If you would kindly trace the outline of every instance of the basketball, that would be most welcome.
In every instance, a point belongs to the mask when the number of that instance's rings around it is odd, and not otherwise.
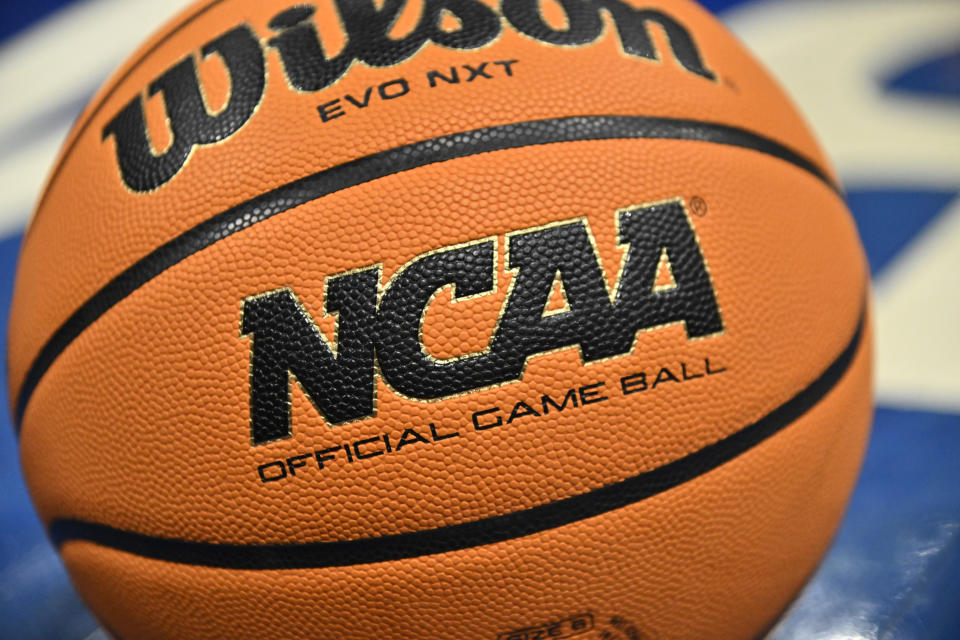
[[[310,638],[335,640],[617,640],[757,637],[772,625],[811,575],[834,534],[858,474],[872,416],[870,273],[837,176],[802,117],[768,73],[715,18],[691,0],[336,0],[313,4],[244,0],[208,0],[193,6],[145,42],[93,97],[60,151],[23,242],[10,317],[8,361],[11,404],[31,498],[80,595],[116,639]]]

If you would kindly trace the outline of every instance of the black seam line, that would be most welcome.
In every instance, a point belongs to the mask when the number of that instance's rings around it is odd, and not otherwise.
[[[27,372],[16,402],[14,421],[18,434],[29,399],[47,370],[70,343],[110,308],[165,270],[193,254],[233,234],[295,207],[338,191],[397,173],[432,164],[488,152],[565,142],[625,139],[667,139],[706,142],[754,150],[786,161],[813,175],[837,193],[838,188],[815,163],[781,144],[752,132],[722,124],[682,119],[610,115],[604,116],[578,116],[522,122],[482,128],[421,141],[365,156],[302,178],[272,190],[215,215],[159,247],[122,272],[78,308],[53,334],[39,352]]]
[[[839,356],[809,385],[789,400],[759,420],[723,439],[658,468],[588,492],[512,513],[434,529],[345,541],[255,545],[208,543],[156,537],[115,528],[103,524],[70,519],[54,520],[48,530],[57,548],[70,541],[84,541],[149,558],[183,564],[246,570],[269,570],[315,568],[356,565],[390,561],[449,552],[501,542],[545,531],[606,513],[638,502],[701,476],[760,444],[795,421],[826,396],[848,371],[862,341],[866,312],[865,305],[852,338]]]

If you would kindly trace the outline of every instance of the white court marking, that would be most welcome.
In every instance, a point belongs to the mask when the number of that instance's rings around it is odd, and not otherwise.
[[[960,39],[960,2],[877,2],[873,0],[784,0],[744,6],[725,15],[725,21],[781,80],[813,125],[848,188],[927,188],[960,191],[960,108],[953,102],[882,93],[882,80],[924,59],[952,49]],[[955,200],[949,209],[905,249],[875,283],[877,401],[894,406],[960,412],[960,200]]]
[[[76,111],[62,106],[85,102],[106,79],[150,34],[188,4],[190,0],[88,0],[64,8],[4,44],[0,49],[0,85],[5,88],[0,108],[0,236],[20,230],[25,225],[60,147],[76,116]],[[34,131],[23,131],[32,124],[39,127]]]

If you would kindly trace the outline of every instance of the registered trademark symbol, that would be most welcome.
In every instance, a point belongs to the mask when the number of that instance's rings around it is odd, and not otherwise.
[[[691,213],[699,217],[702,217],[706,215],[708,209],[707,204],[704,199],[698,196],[693,196],[690,201],[689,206]]]

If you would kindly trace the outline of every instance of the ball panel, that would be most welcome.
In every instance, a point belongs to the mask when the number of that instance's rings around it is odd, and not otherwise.
[[[455,132],[518,121],[575,115],[643,115],[698,119],[743,127],[782,142],[822,167],[828,166],[805,124],[778,87],[729,33],[695,3],[675,0],[657,4],[692,32],[703,57],[722,81],[716,82],[686,71],[669,52],[669,44],[657,26],[649,28],[660,62],[624,53],[610,17],[601,37],[581,47],[554,46],[519,33],[504,20],[497,40],[479,49],[455,50],[427,43],[416,55],[390,68],[374,68],[355,63],[340,81],[316,93],[292,90],[275,47],[262,53],[266,81],[262,99],[247,124],[222,142],[193,149],[183,171],[151,193],[138,193],[125,186],[117,165],[116,137],[103,134],[120,111],[170,68],[242,22],[265,40],[274,32],[267,25],[285,4],[233,0],[217,4],[168,38],[145,45],[153,49],[140,65],[121,72],[122,81],[90,119],[48,186],[24,244],[11,320],[10,385],[15,395],[28,366],[52,333],[86,300],[119,273],[158,246],[224,209],[305,175],[396,146]],[[406,77],[414,88],[400,99],[382,100],[379,95],[380,84]],[[458,84],[431,86],[426,76],[433,70],[448,71],[452,64],[465,74]],[[336,99],[352,112],[324,123],[316,107]],[[494,78],[469,81],[464,65],[477,66],[487,61]],[[513,77],[491,61],[519,59]],[[355,109],[345,95],[361,102],[373,86],[369,106]],[[327,22],[319,24],[321,35],[341,28]],[[47,277],[49,267],[62,274],[54,280]],[[42,288],[43,297],[29,294]],[[330,20],[322,11],[316,19]]]
[[[818,376],[846,345],[861,313],[866,273],[853,228],[836,196],[808,174],[762,154],[699,143],[663,141],[605,141],[503,151],[425,167],[341,192],[285,213],[207,248],[144,286],[105,315],[67,349],[42,382],[27,414],[22,443],[25,470],[43,518],[79,518],[155,535],[223,542],[350,539],[428,528],[514,511],[579,493],[653,469],[731,434],[779,406]],[[292,439],[250,447],[249,377],[251,338],[241,338],[241,305],[247,297],[289,286],[332,341],[335,317],[324,317],[324,277],[381,262],[385,284],[413,257],[441,247],[499,236],[498,291],[463,303],[434,299],[422,330],[428,343],[462,351],[479,338],[486,345],[515,275],[503,271],[504,234],[563,220],[586,218],[612,290],[624,251],[617,246],[616,211],[634,203],[696,194],[707,205],[706,216],[689,215],[716,290],[725,333],[691,341],[680,324],[641,332],[629,354],[583,366],[576,347],[530,358],[523,380],[437,402],[407,400],[379,380],[376,417],[332,427],[295,383],[292,387]],[[261,465],[387,434],[395,448],[411,426],[427,443],[410,434],[407,450],[353,464],[341,456],[321,471],[314,459],[294,477],[266,483],[257,474]],[[543,394],[561,402],[567,392],[601,382],[609,400],[542,416],[510,417],[521,400],[543,414]],[[644,373],[649,391],[624,395],[621,378]],[[494,407],[500,410],[479,419],[510,423],[478,432],[471,416]],[[442,433],[460,432],[459,438],[437,441],[430,433],[431,422]],[[706,372],[706,359],[723,374],[677,382]]]
[[[236,571],[188,566],[142,558],[83,542],[68,542],[61,551],[81,592],[121,637],[163,638],[170,637],[219,638],[229,628],[231,637],[296,638],[308,633],[324,637],[406,639],[411,637],[496,639],[505,632],[592,612],[599,628],[615,615],[623,618],[647,638],[753,637],[767,626],[814,569],[833,532],[858,471],[871,419],[869,331],[847,375],[817,406],[786,429],[726,465],[677,488],[625,508],[536,535],[484,547],[407,560],[339,568],[279,571]]]
[[[832,171],[802,119],[771,78],[721,25],[691,1],[575,0],[452,0],[312,5],[219,0],[191,9],[142,48],[95,99],[66,145],[24,242],[10,322],[10,392],[23,398],[22,463],[33,498],[79,589],[99,617],[122,637],[517,638],[511,631],[536,626],[585,631],[580,637],[750,637],[765,629],[815,567],[842,513],[863,453],[871,412],[868,268]],[[515,522],[558,506],[573,516],[451,544],[385,554],[296,563],[262,545],[301,545],[300,550],[382,545],[392,533],[434,544],[457,524]],[[589,129],[626,116],[674,131],[527,140],[516,126],[573,118]],[[258,563],[210,561],[169,553],[177,545],[237,558],[255,545]],[[140,537],[139,547],[105,535],[86,542],[70,519]],[[454,135],[500,143],[446,157]],[[630,482],[652,478],[661,484],[625,497]],[[129,286],[106,283],[149,262]],[[406,163],[433,145],[431,160]]]

